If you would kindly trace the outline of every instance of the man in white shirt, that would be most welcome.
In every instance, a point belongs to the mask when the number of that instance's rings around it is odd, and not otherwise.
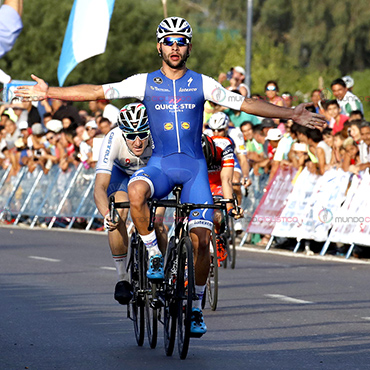
[[[361,111],[363,114],[363,107],[362,103],[358,97],[348,90],[346,83],[340,78],[335,80],[331,83],[331,87],[333,94],[337,100],[340,106],[341,110],[341,114],[349,116],[352,111],[357,110]]]

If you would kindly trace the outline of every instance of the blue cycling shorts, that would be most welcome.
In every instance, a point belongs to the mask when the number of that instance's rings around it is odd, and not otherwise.
[[[169,194],[176,185],[182,185],[181,200],[182,203],[208,204],[213,204],[213,200],[208,179],[208,171],[205,159],[195,159],[183,153],[177,153],[164,157],[160,157],[152,156],[149,161],[147,167],[141,169],[135,172],[131,177],[129,184],[138,180],[143,180],[149,184],[151,191],[151,197],[161,199]],[[189,216],[189,230],[196,227],[206,228],[212,231],[213,221],[213,209],[196,209],[191,212]]]
[[[122,191],[127,193],[127,188],[130,177],[126,172],[113,165],[110,182],[107,191],[107,195],[108,197],[114,193],[118,191]]]

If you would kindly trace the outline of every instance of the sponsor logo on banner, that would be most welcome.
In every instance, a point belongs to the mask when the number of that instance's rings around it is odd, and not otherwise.
[[[333,218],[333,214],[329,209],[325,208],[324,208],[318,213],[318,217],[321,223],[329,223],[331,222]]]
[[[182,128],[186,130],[189,130],[190,128],[190,124],[187,122],[182,122],[181,125]]]
[[[165,123],[164,126],[165,131],[173,130],[174,126],[173,127],[173,123]]]

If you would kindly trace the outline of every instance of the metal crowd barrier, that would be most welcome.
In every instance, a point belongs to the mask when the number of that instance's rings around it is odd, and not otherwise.
[[[100,227],[102,218],[96,208],[93,196],[93,191],[95,176],[95,169],[86,169],[81,163],[77,167],[71,164],[66,171],[62,171],[58,165],[54,165],[46,175],[39,165],[31,174],[26,167],[22,167],[16,176],[11,176],[11,167],[5,170],[0,170],[0,221],[7,221],[16,225],[20,223],[28,225],[32,228],[38,225],[50,228],[54,226],[63,227],[69,229],[76,226],[76,221],[80,220],[86,230],[93,228],[95,222]]]

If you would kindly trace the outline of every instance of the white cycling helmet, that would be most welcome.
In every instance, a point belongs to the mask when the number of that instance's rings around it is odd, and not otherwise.
[[[214,114],[209,118],[208,125],[211,130],[220,130],[224,129],[228,127],[229,119],[229,118],[226,114],[222,112],[219,112]]]
[[[354,85],[354,81],[352,77],[347,75],[347,76],[342,77],[342,80],[345,82],[346,86],[348,89],[353,87]]]
[[[117,122],[119,127],[124,133],[139,132],[149,130],[149,123],[147,113],[145,106],[141,103],[131,103],[126,105],[121,109],[119,113]]]
[[[192,29],[190,25],[184,18],[176,17],[168,17],[161,21],[157,29],[156,35],[157,37],[157,41],[160,42],[165,36],[172,35],[176,34],[185,36],[190,42],[192,38]]]

